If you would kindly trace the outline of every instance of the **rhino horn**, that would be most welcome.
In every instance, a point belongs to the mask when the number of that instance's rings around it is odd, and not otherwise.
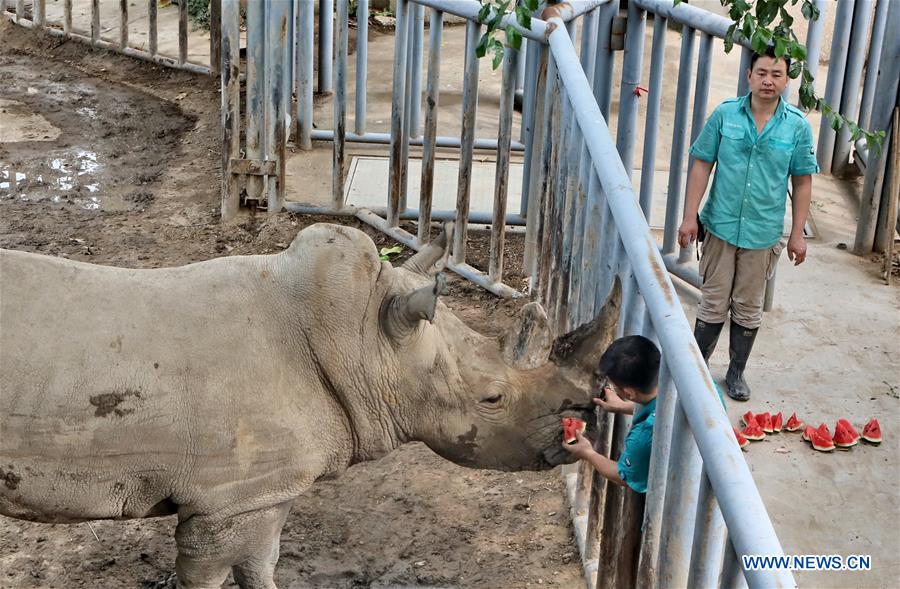
[[[553,342],[553,335],[549,320],[543,307],[538,302],[530,302],[522,307],[520,312],[517,326],[502,339],[501,346],[504,359],[506,363],[515,368],[526,370],[533,369],[545,364],[548,360]]]
[[[450,253],[450,248],[453,240],[454,222],[446,222],[444,226],[444,231],[436,239],[432,241],[424,248],[404,263],[402,268],[424,276],[430,276],[434,267],[436,271],[442,270],[445,266]]]
[[[622,299],[622,289],[620,280],[617,275],[611,290],[600,312],[594,319],[559,337],[554,341],[550,355],[550,359],[558,365],[578,368],[591,374],[597,366],[603,353],[610,345],[615,335],[620,315]]]
[[[433,321],[439,296],[448,292],[446,278],[441,272],[434,276],[434,283],[405,294],[393,296],[387,299],[381,310],[381,325],[386,334],[395,341],[399,341],[413,333],[421,320]]]

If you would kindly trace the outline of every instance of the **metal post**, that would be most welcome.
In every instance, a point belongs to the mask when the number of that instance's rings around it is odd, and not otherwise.
[[[876,0],[874,22],[871,35],[871,42],[868,52],[866,63],[866,72],[858,123],[861,128],[868,129],[870,123],[872,106],[874,101],[874,95],[875,83],[880,65],[881,54],[887,22],[888,6],[890,0]]]
[[[419,136],[421,102],[421,82],[423,50],[424,24],[424,6],[414,4],[411,14],[414,18],[410,18],[411,34],[409,70],[410,75],[409,86],[409,97],[408,126],[407,133],[411,139]]]
[[[593,79],[593,67],[596,56],[597,35],[595,33],[597,25],[597,17],[598,11],[594,10],[588,15],[582,17],[584,20],[579,57],[582,68],[585,72],[589,82]]]
[[[235,216],[240,206],[238,181],[231,171],[231,160],[240,157],[240,60],[239,56],[240,32],[239,0],[223,0],[221,7],[222,56],[223,62],[221,81],[221,124],[223,132],[223,145],[221,209],[221,219],[227,221]]]
[[[462,111],[463,109],[459,173],[458,177],[457,208],[458,214],[455,227],[452,259],[454,263],[461,264],[465,262],[468,219],[470,200],[471,176],[478,90],[478,75],[479,61],[474,52],[479,39],[481,25],[473,21],[466,21],[466,46]]]
[[[600,111],[604,118],[608,118],[611,100],[614,57],[610,44],[610,40],[612,32],[612,24],[618,12],[618,2],[610,2],[598,8],[599,20],[597,31],[597,39],[596,54],[594,66],[593,93],[600,108]]]
[[[830,56],[828,77],[826,85],[825,100],[837,110],[841,102],[848,52],[855,0],[838,0],[837,13]],[[829,117],[823,116],[821,122],[819,134],[817,154],[822,173],[831,173],[836,137],[836,132],[832,129]]]
[[[806,41],[807,53],[807,67],[814,80],[817,78],[819,65],[822,41],[827,12],[831,2],[828,0],[814,0],[814,4],[819,10],[820,15],[818,19],[809,22]]]
[[[156,55],[158,51],[158,29],[157,25],[158,17],[158,0],[148,0],[148,41],[149,51],[152,56]]]
[[[334,0],[320,0],[319,7],[318,66],[318,93],[330,93],[332,89],[333,16],[334,10]],[[399,26],[399,17],[397,23]]]
[[[687,587],[715,587],[719,577],[725,544],[726,529],[707,476],[704,466],[701,473],[701,478],[694,529],[693,549]]]
[[[869,24],[872,13],[872,0],[856,0],[846,63],[846,69],[843,85],[848,91],[842,93],[840,107],[841,114],[850,119],[856,119],[859,112],[859,94],[858,89],[861,83],[863,63],[866,56],[865,46],[868,38]],[[832,173],[839,176],[844,174],[848,165],[852,146],[850,129],[845,124],[838,132],[835,142],[832,163]]]
[[[737,96],[744,96],[749,93],[749,81],[747,77],[747,73],[750,68],[751,60],[753,54],[752,50],[746,47],[742,47],[741,52],[741,61],[740,61],[737,91]]]
[[[33,8],[33,21],[36,27],[41,28],[45,25],[46,19],[46,0],[34,0]],[[127,21],[127,6],[124,8],[126,16],[125,20]],[[126,0],[120,0],[120,8],[122,3],[126,2]]]
[[[64,6],[63,29],[64,33],[68,35],[72,29],[72,0],[64,0]],[[3,9],[4,13],[6,11],[6,7],[4,5]]]
[[[620,537],[620,525],[625,491],[623,487],[606,480],[606,493],[602,525],[600,536],[600,549],[597,584],[597,589],[613,589],[619,586],[617,576],[617,571],[615,555]],[[613,418],[613,439],[609,454],[610,459],[617,460],[624,446],[625,437],[630,426],[631,417],[621,414],[616,414]]]
[[[423,147],[418,230],[418,241],[423,244],[430,241],[430,229],[435,163],[435,146],[436,142],[440,79],[441,40],[443,25],[443,13],[435,9],[431,9],[429,21],[429,59],[425,113],[425,125],[423,139]]]
[[[297,62],[296,67],[297,75],[296,92],[297,100],[296,133],[301,150],[312,150],[313,108],[314,29],[314,0],[299,0],[296,28],[298,32]]]
[[[667,18],[657,15],[654,18],[654,24],[651,53],[651,62],[648,86],[649,90],[645,124],[643,154],[641,168],[640,201],[641,208],[649,225],[651,218],[651,211],[653,194],[654,178],[661,99],[664,92],[664,86],[665,37],[667,26]]]
[[[684,190],[682,169],[685,152],[687,115],[690,104],[690,85],[693,68],[694,29],[684,25],[682,32],[681,49],[675,106],[675,113],[666,208],[663,254],[675,253],[679,218],[682,213],[682,198]]]
[[[91,0],[91,40],[94,46],[100,37],[100,19],[99,0]],[[24,13],[24,0],[18,0],[17,5],[17,22],[21,17],[19,7],[22,7],[21,13]],[[150,0],[155,2],[157,0]]]
[[[497,157],[495,175],[493,218],[491,229],[491,243],[489,267],[489,280],[496,282],[502,280],[503,271],[505,232],[505,218],[507,203],[510,149],[512,134],[513,100],[515,91],[516,73],[518,69],[519,51],[507,47],[504,55],[503,80],[501,89]]]
[[[269,215],[277,214],[282,210],[285,190],[285,166],[288,129],[287,119],[290,96],[290,68],[292,40],[289,35],[290,31],[291,9],[293,3],[287,0],[281,0],[276,2],[267,3],[265,19],[265,97],[263,101],[266,111],[263,116],[265,137],[263,156],[266,161],[276,161],[276,173],[266,177],[266,209]]]
[[[247,53],[246,92],[246,158],[252,160],[263,160],[267,151],[266,146],[265,119],[266,97],[269,92],[266,77],[266,58],[268,57],[265,44],[266,10],[269,3],[257,2],[249,2],[246,7]],[[267,193],[267,176],[251,175],[247,177],[246,191],[248,200],[253,200],[261,204]]]
[[[120,0],[120,33],[119,46],[121,50],[128,46],[128,42],[129,32],[128,28],[129,24],[128,11],[128,0]],[[41,0],[38,4],[43,7],[44,2]]]
[[[521,216],[527,216],[529,206],[531,167],[534,148],[534,132],[536,113],[537,94],[539,90],[537,84],[538,69],[542,55],[546,51],[541,44],[530,41],[522,41],[526,43],[526,65],[523,95],[523,107],[520,139],[525,145],[525,155],[523,163],[523,176],[520,212]]]
[[[221,27],[221,4],[222,0],[210,0],[210,72],[213,77],[219,77],[222,58],[221,48],[222,50]]]
[[[408,5],[407,0],[398,0],[396,4],[396,28],[392,91],[391,132],[389,180],[388,216],[387,220],[390,227],[397,227],[399,223],[403,170],[407,164],[403,159],[403,145],[408,139],[403,132],[405,113],[407,38],[408,27],[407,22]]]
[[[628,15],[626,35],[625,50],[623,61],[617,134],[617,149],[621,158],[626,171],[630,178],[633,170],[633,157],[637,126],[637,120],[640,98],[637,89],[641,82],[646,20],[646,12],[638,8],[635,2],[629,2],[628,7]]]
[[[357,24],[356,57],[356,78],[355,111],[354,129],[357,135],[365,134],[366,124],[367,96],[368,34],[368,0],[357,0],[357,12],[356,16]]]
[[[537,45],[539,53],[537,60],[538,64],[535,79],[535,94],[533,110],[535,114],[533,118],[535,126],[532,138],[532,146],[526,157],[529,167],[528,177],[524,179],[528,185],[528,208],[526,212],[526,229],[523,259],[523,272],[532,279],[530,283],[530,291],[534,294],[536,285],[533,279],[540,251],[539,247],[541,223],[541,184],[543,180],[542,168],[545,157],[549,157],[546,146],[552,111],[552,101],[548,99],[553,80],[555,68],[551,68],[552,60],[549,52],[545,46]]]
[[[723,589],[742,589],[748,587],[743,572],[742,565],[730,539],[726,541],[725,554],[722,573],[719,586]]]
[[[188,19],[187,2],[179,2],[179,51],[178,64],[182,65],[187,62],[188,48]]]
[[[344,182],[346,111],[348,45],[349,41],[349,0],[337,0],[337,12],[336,16],[338,32],[337,38],[334,113],[333,170],[332,168],[333,185],[332,204],[335,209],[342,209],[344,202]]]

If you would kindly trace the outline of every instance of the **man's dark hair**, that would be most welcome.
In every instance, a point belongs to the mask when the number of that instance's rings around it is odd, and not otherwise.
[[[619,387],[631,387],[648,394],[652,393],[657,385],[660,362],[660,351],[653,342],[643,336],[633,335],[623,337],[613,342],[601,357],[598,370]]]
[[[761,54],[754,51],[751,55],[750,66],[750,70],[752,71],[757,60],[763,56],[770,57],[777,60],[778,58],[775,53],[775,49],[773,45],[769,45],[764,53]],[[782,59],[786,62],[787,71],[790,71],[791,61],[789,54],[782,55]]]

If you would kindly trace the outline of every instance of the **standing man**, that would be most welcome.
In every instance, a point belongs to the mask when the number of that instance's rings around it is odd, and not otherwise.
[[[764,55],[754,54],[747,75],[751,92],[745,96],[727,100],[716,108],[689,152],[694,158],[688,180],[683,220],[679,230],[679,244],[683,249],[697,238],[700,225],[705,230],[700,267],[703,283],[694,336],[707,363],[730,311],[730,362],[726,378],[727,394],[735,400],[744,401],[750,399],[750,389],[744,378],[744,372],[761,321],[766,282],[772,276],[783,245],[781,241],[789,176],[793,187],[792,203],[793,223],[787,246],[788,256],[797,266],[805,260],[807,247],[803,235],[811,198],[812,174],[819,172],[814,149],[812,130],[803,113],[783,100],[781,95],[788,83],[789,57],[777,58],[771,47]],[[709,198],[698,218],[697,213],[714,165],[716,170]]]

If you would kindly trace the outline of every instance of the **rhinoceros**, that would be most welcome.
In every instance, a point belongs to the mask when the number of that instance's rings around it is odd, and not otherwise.
[[[418,440],[445,458],[464,466],[508,470],[547,469],[570,460],[561,443],[561,417],[579,417],[593,424],[590,383],[594,366],[615,330],[621,300],[617,287],[596,319],[555,340],[546,315],[536,302],[525,304],[518,327],[502,338],[485,337],[467,326],[439,300],[451,228],[400,267],[381,261],[373,241],[362,230],[320,223],[301,230],[288,248],[278,254],[226,257],[165,269],[123,269],[10,250],[0,252],[0,410],[0,513],[36,522],[71,523],[97,519],[130,519],[177,514],[175,570],[180,588],[221,587],[231,569],[241,588],[272,588],[281,530],[294,499],[318,479],[335,476],[354,463],[376,459],[407,442]]]

